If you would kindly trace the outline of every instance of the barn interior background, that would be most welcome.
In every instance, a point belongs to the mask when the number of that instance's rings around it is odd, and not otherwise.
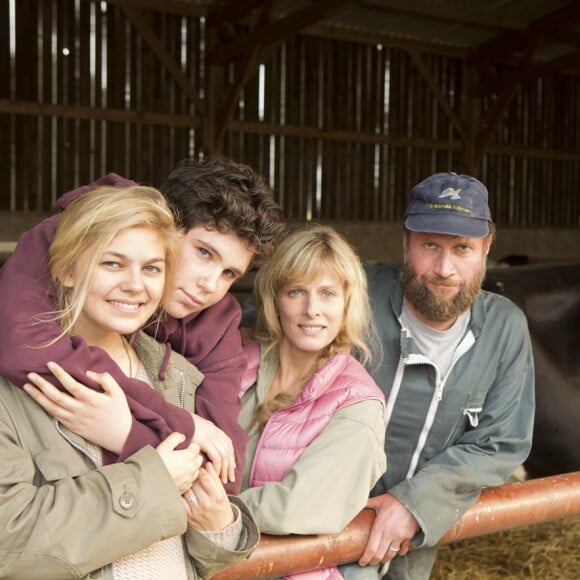
[[[397,263],[400,259],[400,223],[409,187],[433,172],[453,170],[478,176],[489,187],[491,208],[499,233],[490,255],[495,261],[511,254],[533,262],[580,261],[580,2],[567,0],[349,0],[0,0],[0,175],[0,260],[8,256],[21,233],[54,211],[55,200],[66,191],[111,171],[158,186],[181,158],[224,154],[259,169],[268,179],[289,221],[315,220],[335,225],[358,249],[364,260]],[[535,561],[529,544],[517,556],[513,548],[526,540],[502,536],[487,554],[483,543],[472,541],[465,551],[456,550],[458,565],[450,570],[451,553],[440,563],[435,578],[491,578],[495,556],[498,578],[577,578],[580,570],[578,518],[564,532],[524,530],[523,535],[538,536]],[[578,269],[560,291],[560,307],[540,308],[537,315],[565,312],[567,344],[552,344],[575,370],[578,366],[580,315],[577,297]],[[567,401],[567,413],[578,417],[580,369],[565,374],[557,359],[552,359],[566,400],[552,392],[551,401]],[[566,435],[567,446],[578,454],[577,437]],[[573,417],[565,429],[578,429]],[[553,274],[542,273],[548,287]]]
[[[492,258],[519,253],[541,259],[573,259],[580,258],[580,3],[567,0],[498,0],[482,3],[453,0],[426,1],[372,0],[346,1],[334,0],[0,0],[0,122],[0,209],[2,250],[9,250],[20,233],[52,209],[57,196],[110,170],[158,186],[182,157],[224,154],[254,166],[267,176],[288,219],[332,222],[357,246],[364,260],[396,262],[400,257],[399,223],[409,187],[432,172],[450,170],[475,174],[489,186],[492,210],[500,232]]]

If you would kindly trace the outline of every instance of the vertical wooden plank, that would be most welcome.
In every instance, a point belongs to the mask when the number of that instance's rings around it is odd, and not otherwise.
[[[195,112],[185,95],[112,3],[49,0],[41,3],[24,0],[18,2],[15,99],[69,105],[86,105],[187,115]],[[377,50],[376,46],[297,36],[272,51],[266,61],[265,122],[277,124],[282,121],[281,107],[284,102],[286,124],[373,133],[377,127],[393,136],[412,136],[438,140],[458,138],[457,132],[422,78],[400,49]],[[311,204],[313,217],[327,219],[400,220],[410,186],[434,171],[461,170],[461,152],[421,148],[281,137],[232,131],[226,137],[226,152],[273,177],[288,215],[301,219]],[[191,129],[17,115],[2,115],[0,125],[6,135],[13,131],[16,159],[10,165],[10,140],[2,140],[1,207],[49,209],[52,199],[79,182],[87,182],[107,171],[116,171],[158,185],[181,158],[198,153],[199,145],[190,146]],[[548,225],[558,227],[578,224],[578,162],[530,158],[518,155],[486,155],[481,173],[490,191],[490,202],[499,225]],[[522,86],[493,137],[497,143],[511,147],[580,152],[580,127],[579,80],[572,77],[545,78]],[[180,16],[144,11],[162,42],[177,61],[182,59],[182,42],[186,41],[186,73],[197,86],[203,82],[200,44],[201,26],[198,19],[188,18],[183,34]],[[465,70],[462,60],[427,54],[424,63],[458,115]],[[0,4],[0,16],[0,70],[9,79],[10,62],[7,3]],[[244,118],[258,121],[258,79],[255,75],[246,88]],[[388,62],[391,79],[388,111],[384,105],[384,74]],[[315,196],[319,154],[322,160],[322,188],[319,208]],[[14,175],[16,200],[10,201],[10,173]],[[97,38],[91,60],[91,22],[95,27]],[[10,98],[10,83],[4,83],[0,95]],[[270,142],[276,145],[276,159],[270,159]],[[375,162],[379,163],[378,187],[375,183]],[[125,104],[126,79],[130,98]],[[92,82],[91,62],[96,64]],[[58,35],[53,49],[53,30]],[[109,77],[102,77],[106,65]]]
[[[76,75],[78,86],[77,100],[79,105],[87,107],[91,106],[90,50],[91,35],[90,24],[90,16],[91,4],[86,2],[81,2],[79,7],[78,24],[78,36],[76,40],[78,54]],[[85,184],[92,182],[95,178],[92,148],[92,120],[81,120],[78,126],[78,166],[79,184]]]
[[[337,168],[334,154],[335,146],[332,142],[322,141],[320,151],[321,165],[323,169],[321,175],[321,194],[320,212],[322,217],[327,218],[333,215],[333,205],[338,192],[334,186],[337,181],[336,176]],[[329,46],[331,42],[320,43],[320,54],[319,58],[321,71],[321,77],[320,88],[324,101],[329,105],[321,107],[319,118],[319,124],[324,129],[333,127],[328,122],[327,112],[331,107],[330,103],[334,101],[331,86],[333,76],[330,64]]]
[[[52,40],[52,24],[56,6],[54,0],[41,3],[41,8],[39,27],[39,101],[44,103],[53,104],[56,100],[56,95],[53,95],[52,85],[54,72],[51,46]],[[46,116],[40,119],[39,141],[38,141],[40,164],[39,172],[40,188],[42,199],[41,207],[44,211],[53,207],[57,197],[55,178],[53,137],[53,129],[56,124],[56,119]]]
[[[13,136],[14,115],[0,114],[0,133],[3,137],[0,141],[0,211],[7,211],[11,209],[11,174],[13,170],[12,165],[11,152]],[[0,7],[0,78],[5,79],[0,85],[0,99],[11,99],[12,71],[10,49],[10,27],[9,2],[1,2]]]
[[[164,24],[162,39],[163,44],[178,63],[180,59],[179,52],[179,30],[177,24],[177,17],[168,14],[163,20]],[[162,129],[164,134],[165,148],[164,154],[165,176],[169,173],[174,164],[176,153],[178,134],[178,129],[174,127],[167,127]],[[171,113],[176,113],[177,92],[182,90],[176,84],[173,78],[167,71],[166,66],[162,67],[167,76],[168,84],[166,88],[166,94],[161,103],[161,109]]]
[[[58,0],[54,17],[53,30],[56,30],[56,44],[53,43],[52,59],[53,63],[53,87],[56,87],[56,101],[60,104],[70,104],[71,88],[73,80],[69,66],[70,58],[64,54],[65,50],[70,50],[71,35],[74,34],[74,4],[65,0]],[[74,121],[66,118],[58,118],[56,123],[57,127],[55,159],[56,173],[55,178],[57,198],[74,184],[74,165],[73,161],[74,151],[71,147],[71,139],[73,139]]]
[[[286,118],[288,124],[296,124],[299,118],[297,92],[299,80],[299,46],[298,37],[293,37],[287,40],[286,65],[287,76],[286,81]],[[285,190],[286,194],[282,206],[289,220],[293,215],[292,200],[301,193],[298,187],[298,168],[300,157],[295,154],[298,153],[295,140],[291,138],[286,139],[285,156]]]
[[[102,5],[97,2],[95,6],[96,34],[95,75],[95,106],[99,108],[107,108],[109,75],[106,69],[108,58],[109,26],[108,5]],[[95,126],[95,164],[97,176],[103,175],[112,170],[108,165],[107,146],[109,139],[109,123],[106,121],[98,121]]]
[[[80,78],[80,24],[79,20],[80,16],[80,3],[68,2],[71,6],[69,16],[70,20],[69,31],[69,37],[66,56],[63,52],[65,64],[68,70],[68,77],[69,81],[67,102],[74,107],[80,103],[80,95],[81,91]],[[80,134],[80,129],[81,123],[79,119],[72,119],[70,123],[70,136],[68,144],[68,155],[70,163],[69,171],[72,171],[72,185],[76,186],[81,183],[80,178],[81,155],[80,146],[81,139]]]
[[[30,0],[15,3],[16,19],[15,88],[15,100],[35,101],[37,97],[38,60],[36,43],[29,40],[37,38],[38,12],[38,4]],[[37,128],[36,119],[31,116],[19,116],[15,121],[15,141],[16,163],[15,172],[16,184],[15,195],[11,202],[11,209],[27,211],[36,210],[36,181],[34,177],[38,169],[37,146]]]
[[[357,47],[360,74],[359,79],[360,84],[358,88],[357,103],[357,123],[359,126],[359,131],[368,132],[369,124],[369,115],[372,111],[372,105],[370,93],[369,60],[369,47],[362,44]],[[359,171],[360,179],[353,189],[352,210],[352,214],[357,219],[366,219],[368,212],[368,201],[369,195],[372,191],[372,183],[369,178],[370,146],[366,144],[361,144],[361,148],[360,155],[356,162],[359,166]]]
[[[152,68],[154,85],[153,90],[154,99],[152,105],[152,110],[157,112],[163,110],[163,102],[165,98],[169,102],[173,93],[173,83],[165,67],[153,54],[152,59]],[[161,175],[165,176],[170,172],[168,171],[167,148],[168,138],[167,133],[162,126],[157,126],[153,127],[154,141],[153,147],[154,151],[154,157],[153,164],[151,165],[148,179],[155,182],[157,177]],[[149,23],[165,47],[165,31],[167,24],[167,14],[160,14],[154,18],[150,18]]]
[[[125,76],[127,67],[126,36],[128,29],[126,18],[116,6],[107,3],[106,20],[106,33],[107,37],[106,46],[107,88],[104,103],[107,108],[125,109],[124,93],[125,89]],[[113,171],[126,176],[127,154],[125,132],[125,126],[121,123],[106,122],[106,140],[104,144],[104,149],[106,172]]]
[[[143,97],[139,81],[142,71],[143,60],[142,55],[142,39],[132,26],[128,26],[127,33],[128,57],[130,62],[127,80],[129,85],[130,97],[129,110],[144,112],[146,111],[142,98]],[[128,158],[127,162],[128,168],[127,175],[133,178],[151,184],[146,174],[148,166],[142,164],[141,159],[141,153],[143,144],[141,138],[141,132],[142,128],[139,123],[130,123],[127,129],[127,133],[130,144],[127,151]],[[142,166],[146,172],[137,179],[137,174]]]

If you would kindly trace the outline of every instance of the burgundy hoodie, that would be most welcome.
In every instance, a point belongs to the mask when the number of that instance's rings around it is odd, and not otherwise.
[[[123,460],[148,443],[155,447],[171,433],[177,431],[185,434],[187,439],[180,447],[188,445],[194,433],[194,424],[190,413],[165,401],[160,393],[143,382],[126,376],[109,356],[101,348],[88,346],[82,338],[64,336],[48,347],[37,348],[58,336],[62,330],[58,323],[32,324],[38,315],[55,310],[55,304],[48,267],[48,249],[53,239],[59,217],[57,213],[22,235],[13,253],[0,270],[0,372],[20,388],[27,380],[27,373],[35,372],[62,389],[45,364],[49,361],[56,362],[81,383],[100,390],[100,386],[88,380],[84,371],[109,372],[123,388],[133,415],[132,429],[120,457],[104,450],[103,459],[106,464]],[[239,396],[241,376],[247,365],[238,329],[241,310],[235,298],[228,294],[218,303],[200,312],[181,319],[168,318],[157,331],[156,338],[183,355],[206,376],[196,391],[196,413],[216,424],[232,439],[236,461],[236,482],[225,485],[228,493],[237,494],[241,483],[247,435],[237,422],[241,404]],[[111,173],[91,184],[71,191],[59,198],[57,205],[61,210],[80,192],[97,185],[131,186],[134,182]]]

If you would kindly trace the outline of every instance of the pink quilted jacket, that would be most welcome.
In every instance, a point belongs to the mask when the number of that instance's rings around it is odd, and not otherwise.
[[[300,394],[290,406],[274,413],[267,423],[262,434],[254,457],[249,480],[249,487],[257,487],[269,482],[280,482],[289,468],[296,462],[304,450],[323,430],[337,411],[349,405],[371,399],[377,399],[384,403],[384,397],[380,389],[361,364],[349,354],[338,354],[333,357],[309,379]],[[260,345],[256,341],[244,347],[249,363],[242,381],[241,396],[256,383],[260,358]],[[320,570],[294,575],[288,578],[303,580],[333,580],[343,578],[337,568],[326,568]]]

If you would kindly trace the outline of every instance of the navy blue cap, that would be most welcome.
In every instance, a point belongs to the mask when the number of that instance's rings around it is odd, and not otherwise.
[[[435,233],[474,238],[488,237],[489,227],[488,223],[491,219],[488,203],[488,192],[486,187],[479,181],[473,177],[454,173],[437,173],[425,179],[419,183],[411,190],[406,213],[405,227],[411,231]]]

